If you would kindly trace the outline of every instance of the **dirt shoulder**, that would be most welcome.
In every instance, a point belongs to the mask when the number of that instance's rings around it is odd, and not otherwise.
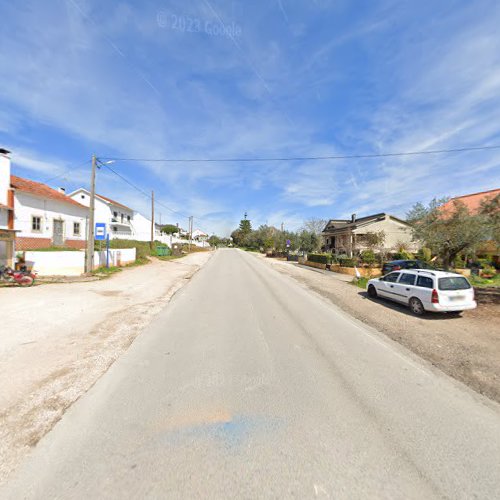
[[[148,265],[125,270],[101,281],[57,284],[30,288],[0,288],[0,380],[4,381],[0,394],[0,484],[14,470],[28,450],[38,442],[62,416],[67,408],[92,386],[117,358],[128,348],[135,338],[172,297],[211,257],[211,252],[195,253],[181,259],[164,262],[158,260]]]
[[[381,299],[372,300],[367,297],[365,291],[348,283],[338,280],[326,273],[304,268],[292,263],[284,262],[259,256],[276,270],[289,276],[328,299],[356,318],[375,328],[411,350],[449,375],[459,380],[478,392],[500,403],[500,306],[491,301],[484,301],[476,310],[464,312],[461,318],[437,314],[429,314],[423,317],[415,317],[402,305]]]

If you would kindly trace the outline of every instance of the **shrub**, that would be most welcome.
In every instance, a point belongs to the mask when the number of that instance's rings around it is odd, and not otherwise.
[[[485,265],[481,271],[480,275],[483,277],[494,277],[496,274],[496,270],[493,266],[489,265]]]
[[[464,259],[460,256],[457,256],[454,261],[454,268],[459,269],[464,269],[465,267],[465,263]]]
[[[432,257],[432,253],[430,249],[426,247],[422,247],[418,252],[417,256],[419,260],[421,260],[425,262],[429,262],[430,261]]]
[[[358,265],[357,259],[348,257],[346,258],[339,258],[339,264],[343,267],[354,267]]]
[[[414,255],[409,252],[406,251],[406,250],[402,250],[393,254],[393,260],[412,260],[414,259]]]
[[[323,264],[331,264],[332,260],[332,256],[333,255],[324,253],[325,254],[315,253],[309,253],[308,255],[308,259],[309,261]]]
[[[371,265],[373,265],[376,261],[377,260],[375,254],[372,250],[366,250],[362,252],[361,253],[361,261],[366,264]]]

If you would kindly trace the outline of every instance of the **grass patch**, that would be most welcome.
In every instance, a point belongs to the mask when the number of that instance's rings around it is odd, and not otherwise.
[[[183,254],[180,255],[176,255],[162,256],[158,256],[157,258],[162,261],[168,261],[177,259],[187,256]]]
[[[94,270],[91,274],[98,275],[107,275],[105,276],[111,275],[118,272],[121,272],[122,268],[121,267],[111,266],[108,268],[104,266],[103,266]]]
[[[369,278],[363,277],[359,278],[353,278],[353,279],[350,283],[360,288],[365,289],[369,280]]]
[[[469,278],[469,280],[474,287],[482,288],[483,287],[500,287],[500,274],[498,273],[493,277],[489,279],[488,279],[473,275]]]

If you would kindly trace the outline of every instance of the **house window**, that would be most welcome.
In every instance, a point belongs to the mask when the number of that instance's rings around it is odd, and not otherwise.
[[[85,195],[81,195],[81,199],[85,199]]]
[[[125,214],[121,213],[121,221],[123,224],[124,220],[124,215]]]
[[[73,235],[76,236],[80,236],[80,223],[78,222],[74,222],[73,225]]]
[[[118,212],[114,211],[113,213],[113,217],[116,218],[118,217]]]
[[[32,232],[41,232],[41,217],[35,216],[33,216],[32,219]]]
[[[127,221],[130,222],[131,218],[129,214],[127,217]]]
[[[117,232],[117,227],[115,226],[113,226],[113,232]]]

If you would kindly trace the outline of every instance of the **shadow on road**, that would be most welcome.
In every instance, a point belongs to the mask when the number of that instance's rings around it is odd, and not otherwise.
[[[459,320],[460,316],[455,314],[445,313],[435,313],[427,312],[421,316],[417,316],[411,312],[408,306],[406,306],[403,304],[391,301],[391,300],[379,297],[373,299],[369,297],[366,291],[361,291],[357,293],[365,299],[370,301],[375,302],[387,308],[412,317],[421,319],[437,321],[442,320],[446,320],[450,321],[455,320]]]

